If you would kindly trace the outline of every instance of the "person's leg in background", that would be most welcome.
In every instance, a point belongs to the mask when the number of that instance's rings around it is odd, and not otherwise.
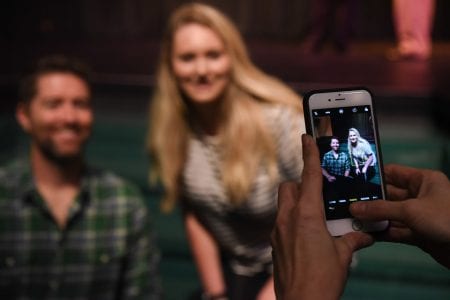
[[[330,26],[333,21],[333,16],[331,12],[331,7],[333,2],[329,0],[315,0],[310,2],[310,17],[307,35],[306,36],[302,44],[302,52],[309,54],[317,53],[321,51],[324,45],[329,34]]]
[[[435,0],[393,0],[393,20],[397,37],[397,46],[395,50],[388,53],[388,58],[395,60],[400,59],[426,60],[431,56],[432,46],[432,41],[431,34],[434,18]]]
[[[334,9],[334,24],[333,28],[334,32],[333,39],[334,46],[337,51],[342,53],[346,51],[350,45],[351,39],[353,32],[353,21],[356,12],[359,8],[355,6],[359,4],[354,0],[339,0],[333,1]]]

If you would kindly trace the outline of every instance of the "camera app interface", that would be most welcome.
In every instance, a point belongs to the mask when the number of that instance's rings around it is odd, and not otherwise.
[[[377,155],[373,120],[370,106],[354,106],[338,108],[318,109],[312,111],[314,123],[315,134],[320,153],[323,178],[323,194],[327,220],[352,217],[347,209],[352,202],[382,199],[382,193],[379,163]]]

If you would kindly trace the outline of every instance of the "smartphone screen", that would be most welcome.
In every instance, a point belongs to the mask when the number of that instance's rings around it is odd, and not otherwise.
[[[382,179],[378,154],[378,146],[371,105],[355,105],[320,109],[312,109],[312,118],[314,134],[319,148],[323,179],[323,195],[327,220],[351,218],[348,208],[352,202],[383,199]]]
[[[334,236],[340,236],[351,231],[364,231],[371,232],[385,230],[389,225],[388,220],[378,221],[362,221],[353,218],[349,211],[350,204],[359,201],[370,201],[385,198],[382,168],[382,162],[372,97],[371,93],[366,88],[358,88],[354,89],[344,89],[313,91],[307,94],[303,101],[305,110],[305,121],[307,132],[315,138],[319,149],[323,183],[323,198],[328,230]]]

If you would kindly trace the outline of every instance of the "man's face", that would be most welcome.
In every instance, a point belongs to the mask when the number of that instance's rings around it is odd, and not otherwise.
[[[338,151],[339,147],[339,141],[336,139],[332,139],[330,145],[331,149],[336,152]]]
[[[17,116],[19,122],[25,131],[30,134],[32,141],[32,148],[41,152],[45,155],[58,160],[62,160],[80,157],[84,146],[90,135],[93,120],[93,116],[90,99],[90,91],[87,83],[75,75],[68,73],[48,73],[39,77],[36,83],[36,93],[35,97],[31,99],[28,105],[22,105],[18,107]]]

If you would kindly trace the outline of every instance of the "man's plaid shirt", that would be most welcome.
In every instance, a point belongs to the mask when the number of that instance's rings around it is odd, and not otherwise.
[[[329,151],[324,155],[321,166],[324,169],[330,174],[333,175],[344,176],[346,170],[350,170],[350,162],[349,158],[347,154],[343,152],[339,152],[337,160],[334,156],[333,151]]]
[[[62,229],[58,227],[33,182],[28,162],[16,162],[0,171],[0,299],[160,299],[160,283],[158,273],[159,255],[150,226],[148,212],[140,193],[133,185],[108,172],[88,170],[82,180],[81,191],[71,207],[66,227]]]

